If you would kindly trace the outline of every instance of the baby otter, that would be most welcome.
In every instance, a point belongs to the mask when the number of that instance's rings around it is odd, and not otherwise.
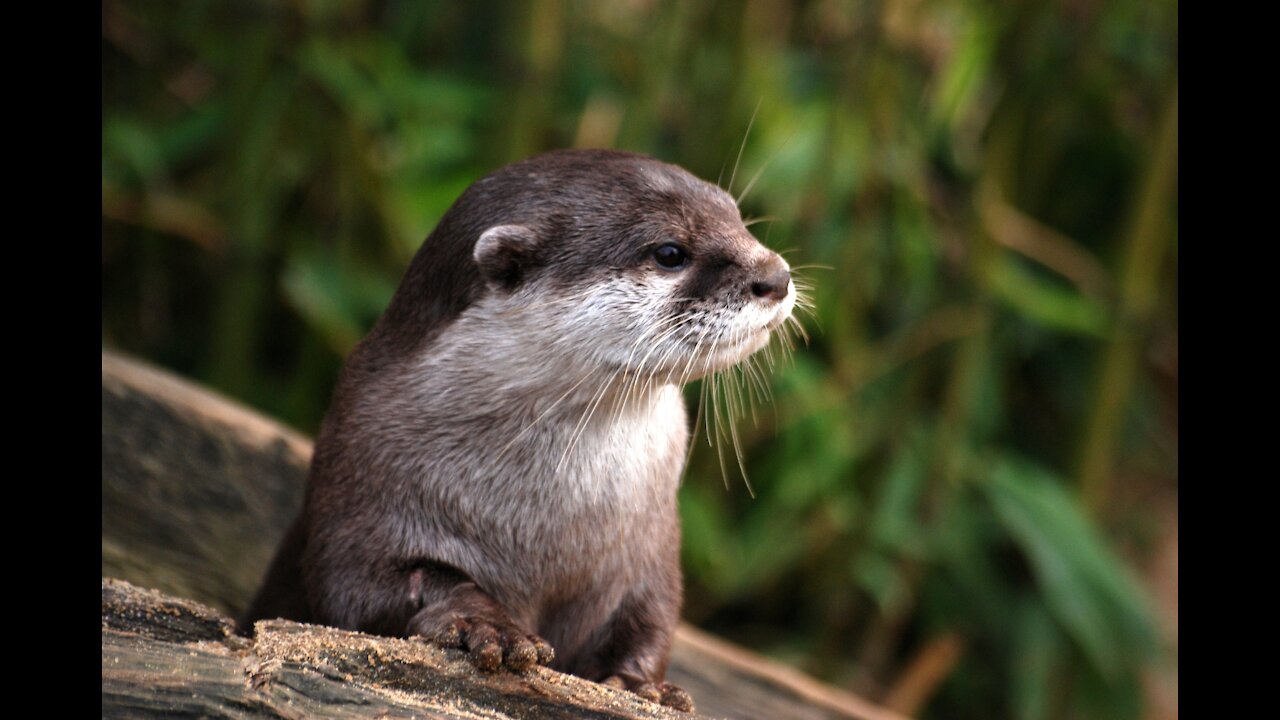
[[[629,690],[678,709],[692,709],[690,696],[664,680],[682,597],[676,494],[689,435],[681,384],[737,363],[764,346],[793,310],[796,294],[787,263],[748,233],[733,197],[678,167],[636,154],[598,149],[549,152],[499,169],[468,187],[417,252],[386,312],[347,360],[316,442],[303,508],[283,542],[241,627],[274,616],[393,636],[420,636],[467,650],[479,668],[524,670],[536,663]]]

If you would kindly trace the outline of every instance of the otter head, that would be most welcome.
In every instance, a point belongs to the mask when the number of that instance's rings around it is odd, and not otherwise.
[[[736,364],[767,344],[771,333],[789,318],[797,298],[788,263],[750,235],[730,194],[678,167],[642,156],[610,151],[562,151],[539,156],[503,169],[472,187],[503,207],[487,216],[503,218],[479,231],[471,253],[488,295],[507,312],[538,315],[541,321],[519,323],[531,343],[551,343],[586,364],[679,384]]]

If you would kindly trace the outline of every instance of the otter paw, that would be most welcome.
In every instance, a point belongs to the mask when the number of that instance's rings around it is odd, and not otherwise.
[[[523,672],[535,665],[548,665],[554,658],[554,651],[550,644],[536,635],[525,633],[513,625],[489,622],[483,618],[456,618],[432,638],[436,643],[445,647],[459,648],[467,651],[474,665],[482,671],[491,672],[504,665],[512,671]]]
[[[662,693],[662,698],[659,704],[681,711],[690,713],[694,711],[694,703],[692,697],[683,689],[673,684],[664,682],[657,684]]]
[[[615,688],[627,690],[645,699],[682,712],[693,712],[694,706],[692,698],[687,692],[675,685],[667,682],[654,683],[625,678],[617,674],[604,680],[603,684]]]

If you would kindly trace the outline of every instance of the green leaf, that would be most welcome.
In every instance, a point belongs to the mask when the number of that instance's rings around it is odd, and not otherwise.
[[[1049,328],[1101,338],[1106,338],[1109,324],[1107,312],[1100,302],[1084,296],[1069,288],[1033,274],[1019,261],[1006,255],[994,263],[988,273],[991,288],[997,297],[1021,316]]]
[[[282,280],[283,291],[288,301],[334,352],[344,356],[353,348],[388,304],[395,288],[395,284],[384,278],[345,268],[332,256],[316,253],[294,258],[285,269]]]
[[[155,140],[162,156],[169,167],[175,167],[192,160],[195,156],[214,151],[221,136],[226,130],[227,113],[225,103],[218,97],[198,106],[178,120],[157,130]]]
[[[685,484],[680,489],[679,509],[682,526],[682,552],[685,566],[705,584],[723,595],[727,594],[731,580],[726,577],[725,569],[730,566],[727,549],[730,545],[732,535],[729,531],[728,519],[722,505],[700,486]]]
[[[117,116],[103,119],[102,136],[104,167],[104,176],[108,174],[106,169],[108,165],[118,167],[134,176],[130,180],[146,184],[157,179],[166,172],[167,168],[161,146],[150,129],[128,117]],[[118,181],[122,178],[112,178]]]
[[[989,70],[997,43],[997,37],[990,13],[956,4],[950,10],[958,15],[967,9],[975,15],[955,18],[954,22],[964,28],[957,33],[958,46],[945,65],[935,86],[931,105],[930,120],[936,125],[950,127],[953,133],[965,118],[968,110],[974,105],[984,85],[991,76]]]
[[[895,562],[882,554],[866,551],[857,558],[853,570],[854,578],[859,587],[871,595],[882,613],[900,602],[909,590],[904,582]]]
[[[1013,645],[1010,657],[1010,704],[1013,717],[1019,720],[1049,720],[1051,707],[1052,690],[1061,679],[1054,675],[1066,651],[1064,640],[1051,615],[1042,603],[1028,598],[1019,605],[1013,619]]]
[[[917,432],[913,442],[901,445],[884,478],[880,494],[874,505],[875,509],[870,529],[870,536],[878,546],[891,552],[909,555],[919,555],[923,534],[918,520],[920,492],[923,486],[927,467],[927,444],[923,444],[924,434]]]
[[[977,624],[984,628],[983,633],[996,638],[1008,630],[1008,618],[1019,595],[1011,591],[1004,569],[998,564],[992,548],[1005,537],[983,498],[965,486],[930,529],[929,557],[940,571],[939,577],[947,582],[945,593],[934,593],[934,602],[946,608],[945,617],[963,617],[966,624]]]
[[[1065,632],[1076,642],[1101,676],[1113,680],[1151,655],[1156,636],[1146,598],[1075,501],[1049,473],[1029,463],[1005,458],[996,463],[989,482],[982,484],[997,516],[1029,561],[1045,603]]]

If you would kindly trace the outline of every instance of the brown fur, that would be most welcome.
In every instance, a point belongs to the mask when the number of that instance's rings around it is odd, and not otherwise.
[[[685,361],[717,327],[748,312],[765,313],[789,293],[785,263],[750,238],[729,196],[678,168],[642,156],[610,151],[559,151],[507,166],[475,183],[460,197],[417,252],[385,314],[347,360],[317,440],[303,507],[242,624],[277,616],[391,635],[418,634],[467,647],[483,668],[502,662],[518,670],[536,661],[590,679],[611,681],[681,708],[688,696],[662,682],[681,602],[680,543],[675,497],[689,430],[677,384],[706,372],[713,362]],[[653,265],[654,247],[675,241],[690,250],[690,266],[671,273]],[[657,310],[684,318],[682,345],[643,327]],[[566,300],[605,286],[615,289],[602,299]],[[553,310],[538,306],[565,297]],[[619,372],[629,362],[645,370]],[[646,381],[626,386],[635,373]]]

